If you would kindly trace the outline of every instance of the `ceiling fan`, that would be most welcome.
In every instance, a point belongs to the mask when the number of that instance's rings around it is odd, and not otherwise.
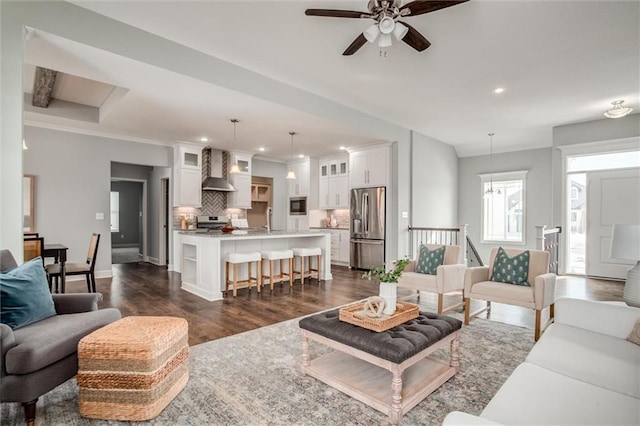
[[[418,51],[424,51],[432,44],[414,28],[406,22],[399,21],[400,18],[420,15],[466,2],[469,0],[435,1],[428,0],[422,1],[418,0],[402,5],[402,0],[369,0],[368,5],[369,12],[326,9],[307,9],[304,15],[313,16],[347,18],[370,18],[376,22],[366,29],[348,46],[342,55],[352,55],[368,41],[372,43],[380,36],[378,46],[382,48],[391,46],[391,33],[395,36],[397,40],[401,40]]]

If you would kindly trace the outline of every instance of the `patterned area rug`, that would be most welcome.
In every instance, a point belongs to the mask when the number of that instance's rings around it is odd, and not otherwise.
[[[298,328],[298,318],[252,331],[198,345],[191,348],[190,361],[190,378],[186,387],[170,405],[156,419],[144,423],[160,425],[389,425],[387,416],[316,380],[300,373],[301,343]],[[456,409],[478,415],[516,366],[524,360],[534,343],[532,330],[476,318],[468,327],[463,327],[460,343],[461,371],[403,417],[402,425],[440,425],[447,413]],[[37,406],[37,423],[43,425],[76,425],[121,424],[82,418],[79,414],[76,379],[71,379],[39,399]],[[22,407],[18,404],[1,404],[0,425],[23,425]],[[312,341],[310,347],[314,357],[329,350]],[[444,357],[445,352],[439,352],[437,356]]]

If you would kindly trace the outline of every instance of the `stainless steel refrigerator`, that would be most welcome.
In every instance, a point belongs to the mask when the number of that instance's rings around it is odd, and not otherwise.
[[[350,243],[351,247],[350,256],[350,267],[360,269],[370,269],[375,266],[384,264],[385,254],[385,215],[386,211],[385,194],[385,187],[374,187],[372,188],[360,188],[351,190],[350,207],[350,230],[351,234]]]

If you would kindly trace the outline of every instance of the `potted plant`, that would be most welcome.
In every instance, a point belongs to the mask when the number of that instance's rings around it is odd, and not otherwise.
[[[370,280],[374,277],[378,279],[380,283],[380,295],[385,301],[385,306],[383,312],[386,315],[391,315],[395,313],[397,296],[397,286],[398,280],[401,276],[404,269],[411,261],[407,258],[393,262],[392,270],[387,270],[384,265],[377,266],[362,275],[362,277]]]

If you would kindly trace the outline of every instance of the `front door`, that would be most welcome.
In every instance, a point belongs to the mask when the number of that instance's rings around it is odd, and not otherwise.
[[[640,224],[640,205],[639,201],[640,187],[640,167],[631,169],[587,172],[587,252],[586,275],[593,276],[620,279],[626,278],[627,270],[634,264],[630,261],[617,259],[609,257],[612,224]]]

